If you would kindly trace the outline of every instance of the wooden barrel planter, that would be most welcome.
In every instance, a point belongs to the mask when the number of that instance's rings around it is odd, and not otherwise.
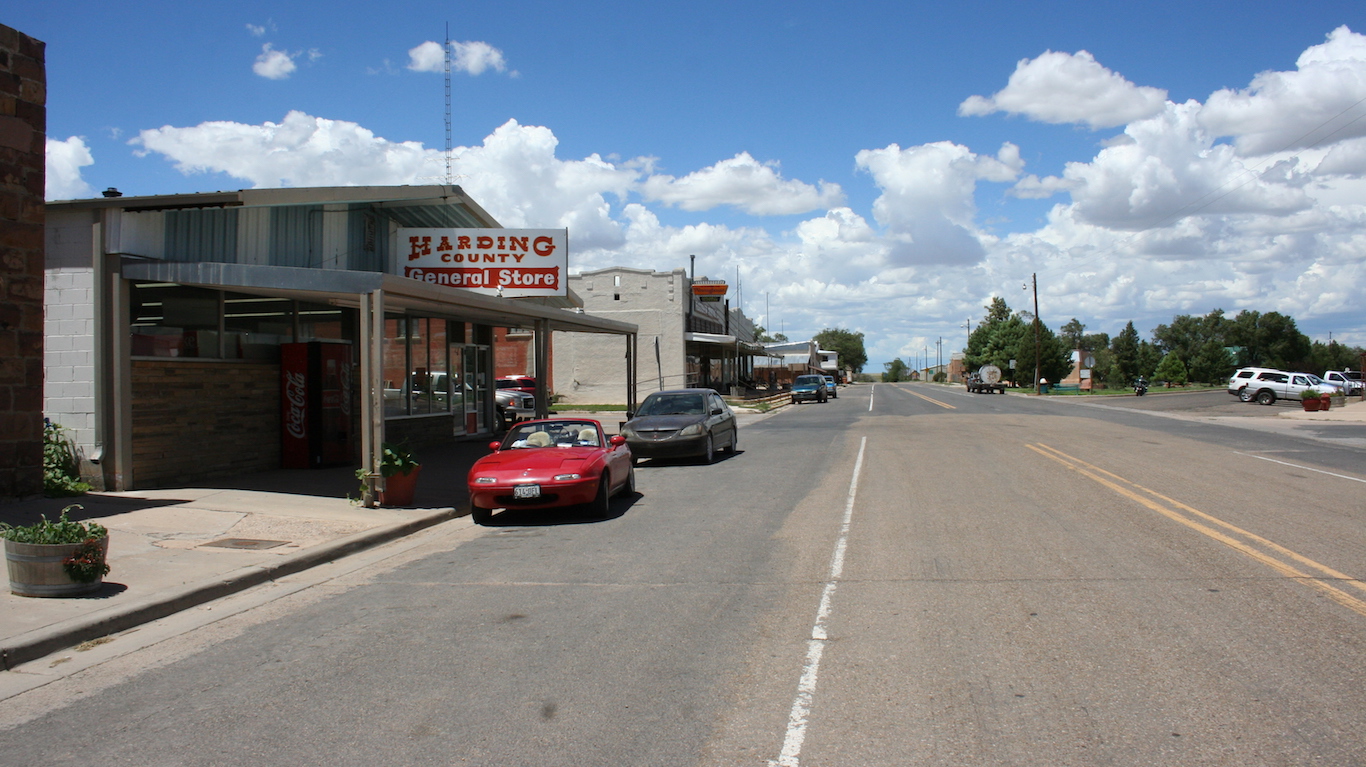
[[[92,581],[83,583],[73,580],[67,573],[63,563],[85,545],[84,543],[66,544],[39,544],[19,543],[7,539],[4,543],[10,585],[12,594],[29,597],[67,597],[84,595],[100,589],[104,577],[98,576]],[[108,555],[108,536],[96,540],[102,562]]]

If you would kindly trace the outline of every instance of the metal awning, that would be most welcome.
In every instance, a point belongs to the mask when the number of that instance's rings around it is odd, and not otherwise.
[[[761,355],[765,352],[763,345],[739,340],[736,336],[732,335],[715,334],[695,332],[688,332],[683,334],[685,342],[689,342],[714,345],[723,347],[729,350],[735,349],[748,355]]]
[[[411,313],[505,327],[531,327],[542,321],[548,323],[549,329],[573,332],[633,335],[638,331],[636,325],[517,299],[498,298],[450,287],[425,284],[412,279],[384,273],[258,265],[202,262],[174,262],[125,257],[122,263],[122,276],[128,279],[174,283],[189,286],[257,293],[262,295],[358,308],[361,296],[383,291],[385,311],[391,313]]]

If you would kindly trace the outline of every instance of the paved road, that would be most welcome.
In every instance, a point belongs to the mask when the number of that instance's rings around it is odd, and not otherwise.
[[[1353,764],[1366,762],[1366,692],[1355,678],[1366,657],[1366,552],[1360,450],[1333,437],[1250,430],[1133,410],[1128,401],[1101,407],[1033,398],[972,396],[938,386],[880,385],[848,388],[838,400],[788,409],[744,428],[740,454],[711,465],[641,465],[636,498],[618,501],[609,520],[522,514],[482,529],[460,519],[411,539],[145,629],[161,638],[142,651],[119,654],[117,639],[102,649],[109,661],[11,700],[0,712],[0,748],[5,764],[122,763],[140,764],[833,765]]]

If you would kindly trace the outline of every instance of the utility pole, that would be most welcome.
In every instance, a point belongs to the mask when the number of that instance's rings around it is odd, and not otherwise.
[[[687,314],[687,326],[684,332],[693,332],[693,316],[694,300],[692,290],[692,286],[695,282],[695,255],[690,255],[690,269],[688,293],[689,304]]]
[[[1041,394],[1040,373],[1041,354],[1040,347],[1040,325],[1037,290],[1037,273],[1032,274],[1034,309],[1034,327],[1036,362],[1034,380],[1035,384],[1036,394]]]

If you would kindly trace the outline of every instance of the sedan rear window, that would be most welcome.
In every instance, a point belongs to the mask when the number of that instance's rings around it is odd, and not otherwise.
[[[649,395],[636,413],[640,416],[681,415],[701,415],[706,413],[705,401],[702,394],[686,393],[688,394],[673,394]]]

